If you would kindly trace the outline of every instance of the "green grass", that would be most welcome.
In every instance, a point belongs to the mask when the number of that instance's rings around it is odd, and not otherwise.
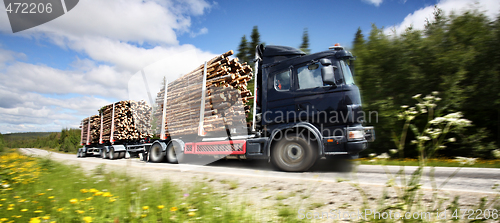
[[[435,159],[429,159],[426,165],[428,166],[445,167],[465,167],[488,168],[500,168],[500,159],[490,160],[478,160],[472,165],[464,165],[452,159],[442,158],[437,158]],[[362,164],[369,165],[395,165],[397,166],[401,165],[408,166],[419,166],[418,160],[414,159],[406,159],[402,160],[396,159],[376,159],[360,158],[353,161],[358,161]]]
[[[0,157],[0,182],[4,186],[0,186],[0,217],[17,222],[28,222],[33,218],[37,218],[43,222],[83,222],[90,219],[94,222],[232,222],[253,222],[254,220],[244,204],[230,204],[210,187],[202,182],[193,183],[191,187],[182,188],[167,181],[159,183],[137,179],[114,173],[106,173],[101,166],[87,176],[82,170],[75,166],[67,166],[48,159],[30,158],[16,154],[8,154]],[[289,214],[277,212],[283,218],[289,218]]]

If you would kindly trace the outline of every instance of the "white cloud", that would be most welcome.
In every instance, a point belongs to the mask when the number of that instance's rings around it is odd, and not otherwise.
[[[44,36],[55,39],[59,38],[78,39],[82,37],[97,36],[122,41],[143,42],[173,44],[177,44],[176,32],[182,33],[188,31],[191,24],[191,15],[195,16],[200,15],[211,7],[208,3],[202,0],[178,1],[173,0],[169,1],[153,1],[131,0],[112,1],[90,0],[78,2],[75,8],[64,15],[54,20],[36,27],[24,31],[17,34],[24,36]],[[11,32],[7,16],[1,16],[0,29],[6,32]]]
[[[384,0],[363,0],[363,1],[368,3],[371,4],[372,4],[378,7],[383,1]]]
[[[45,24],[12,35],[40,41],[49,40],[62,48],[79,52],[89,56],[89,59],[77,59],[71,65],[72,69],[64,70],[56,69],[43,64],[32,64],[20,61],[26,55],[0,48],[0,132],[39,131],[58,131],[63,127],[77,127],[81,119],[97,113],[97,109],[116,100],[129,100],[129,85],[132,75],[142,68],[148,70],[148,79],[153,96],[156,94],[161,76],[166,74],[161,70],[152,73],[148,65],[168,57],[166,64],[176,61],[174,66],[169,69],[172,75],[179,75],[183,72],[189,71],[200,65],[202,61],[212,58],[214,54],[200,50],[192,45],[179,45],[177,38],[179,34],[199,35],[207,33],[209,29],[203,28],[196,32],[190,30],[192,16],[202,15],[213,6],[204,0],[171,0],[167,1],[153,0],[148,1],[136,0],[106,1],[87,0],[79,2],[77,6],[66,14]],[[0,31],[11,33],[11,31],[6,13],[0,13]],[[146,43],[148,48],[142,47]]]
[[[208,33],[208,29],[205,27],[201,28],[198,32],[191,32],[190,35],[192,38],[197,37],[195,36],[206,34]]]
[[[483,12],[487,16],[493,20],[496,19],[497,14],[500,10],[500,2],[496,0],[479,0],[475,2],[479,3],[477,5],[473,2],[469,0],[440,0],[437,5],[447,16],[452,12],[459,13],[469,9],[473,9],[477,7],[477,9]],[[385,28],[384,32],[387,34],[393,34],[393,30],[395,30],[397,34],[403,33],[407,27],[412,26],[416,29],[424,29],[426,19],[433,19],[434,5],[419,9],[412,13],[406,16],[404,20],[399,25],[392,26]]]

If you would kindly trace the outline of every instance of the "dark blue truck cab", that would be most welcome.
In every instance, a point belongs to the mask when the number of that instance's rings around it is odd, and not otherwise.
[[[256,68],[255,83],[256,99],[254,103],[254,117],[252,130],[257,134],[258,138],[248,139],[247,144],[246,158],[268,158],[279,168],[286,171],[304,171],[311,167],[317,159],[324,157],[329,158],[337,156],[356,158],[361,151],[367,148],[367,143],[375,139],[374,127],[363,127],[367,114],[362,111],[360,93],[359,89],[355,84],[352,71],[350,66],[354,58],[351,53],[338,46],[333,46],[330,50],[308,55],[298,49],[282,46],[268,46],[258,45],[256,52]]]

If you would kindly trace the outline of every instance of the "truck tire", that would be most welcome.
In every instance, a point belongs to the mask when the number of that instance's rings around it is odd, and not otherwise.
[[[125,151],[121,151],[120,153],[119,151],[119,159],[125,158],[125,154],[126,152]]]
[[[281,170],[291,172],[295,172],[304,171],[308,170],[311,166],[313,166],[318,156],[317,151],[310,145],[309,141],[300,136],[296,134],[288,134],[287,136],[282,138],[272,149],[271,154],[271,160],[274,165]]]
[[[163,161],[164,157],[163,150],[162,152],[162,147],[159,143],[155,143],[150,149],[149,154],[149,159],[151,162],[158,163]]]
[[[86,152],[82,151],[80,154],[81,159],[82,158],[86,157]]]
[[[113,160],[118,159],[120,158],[119,153],[120,152],[115,152],[114,148],[112,146],[110,149],[109,155],[109,159]]]
[[[80,158],[81,157],[80,152],[80,150],[78,150],[77,154],[77,158]]]
[[[101,157],[102,159],[106,159],[107,157],[107,153],[105,148],[103,148],[101,152]]]
[[[177,144],[175,142],[171,142],[167,147],[166,151],[167,161],[170,163],[177,164],[179,162],[176,150],[176,145],[173,144]]]

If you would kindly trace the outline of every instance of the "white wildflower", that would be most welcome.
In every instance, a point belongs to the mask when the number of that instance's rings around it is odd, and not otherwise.
[[[471,165],[475,164],[475,163],[477,160],[477,158],[460,157],[457,157],[456,156],[455,161],[459,162],[463,165]]]
[[[398,151],[395,149],[391,149],[388,151],[392,154],[396,154]]]
[[[495,149],[497,150],[493,150],[492,153],[494,157],[500,159],[500,149]]]
[[[448,142],[455,142],[457,140],[454,138],[450,138],[449,137]]]
[[[426,100],[424,101],[430,101],[434,99],[436,97],[429,95],[428,95],[422,99]]]
[[[408,105],[402,105],[401,108],[405,109],[409,107]]]
[[[421,95],[422,94],[418,94],[416,95],[415,95],[411,98],[415,99],[420,97]]]
[[[371,153],[370,152],[369,157],[374,157],[378,154],[374,153]]]
[[[383,159],[387,159],[391,157],[386,153],[382,153],[382,154],[374,158]]]
[[[434,91],[433,90],[432,95],[438,95],[440,93],[438,91]]]
[[[427,136],[419,136],[416,138],[420,141],[428,141],[431,139]]]
[[[416,140],[411,140],[411,144],[417,144],[419,142]]]

